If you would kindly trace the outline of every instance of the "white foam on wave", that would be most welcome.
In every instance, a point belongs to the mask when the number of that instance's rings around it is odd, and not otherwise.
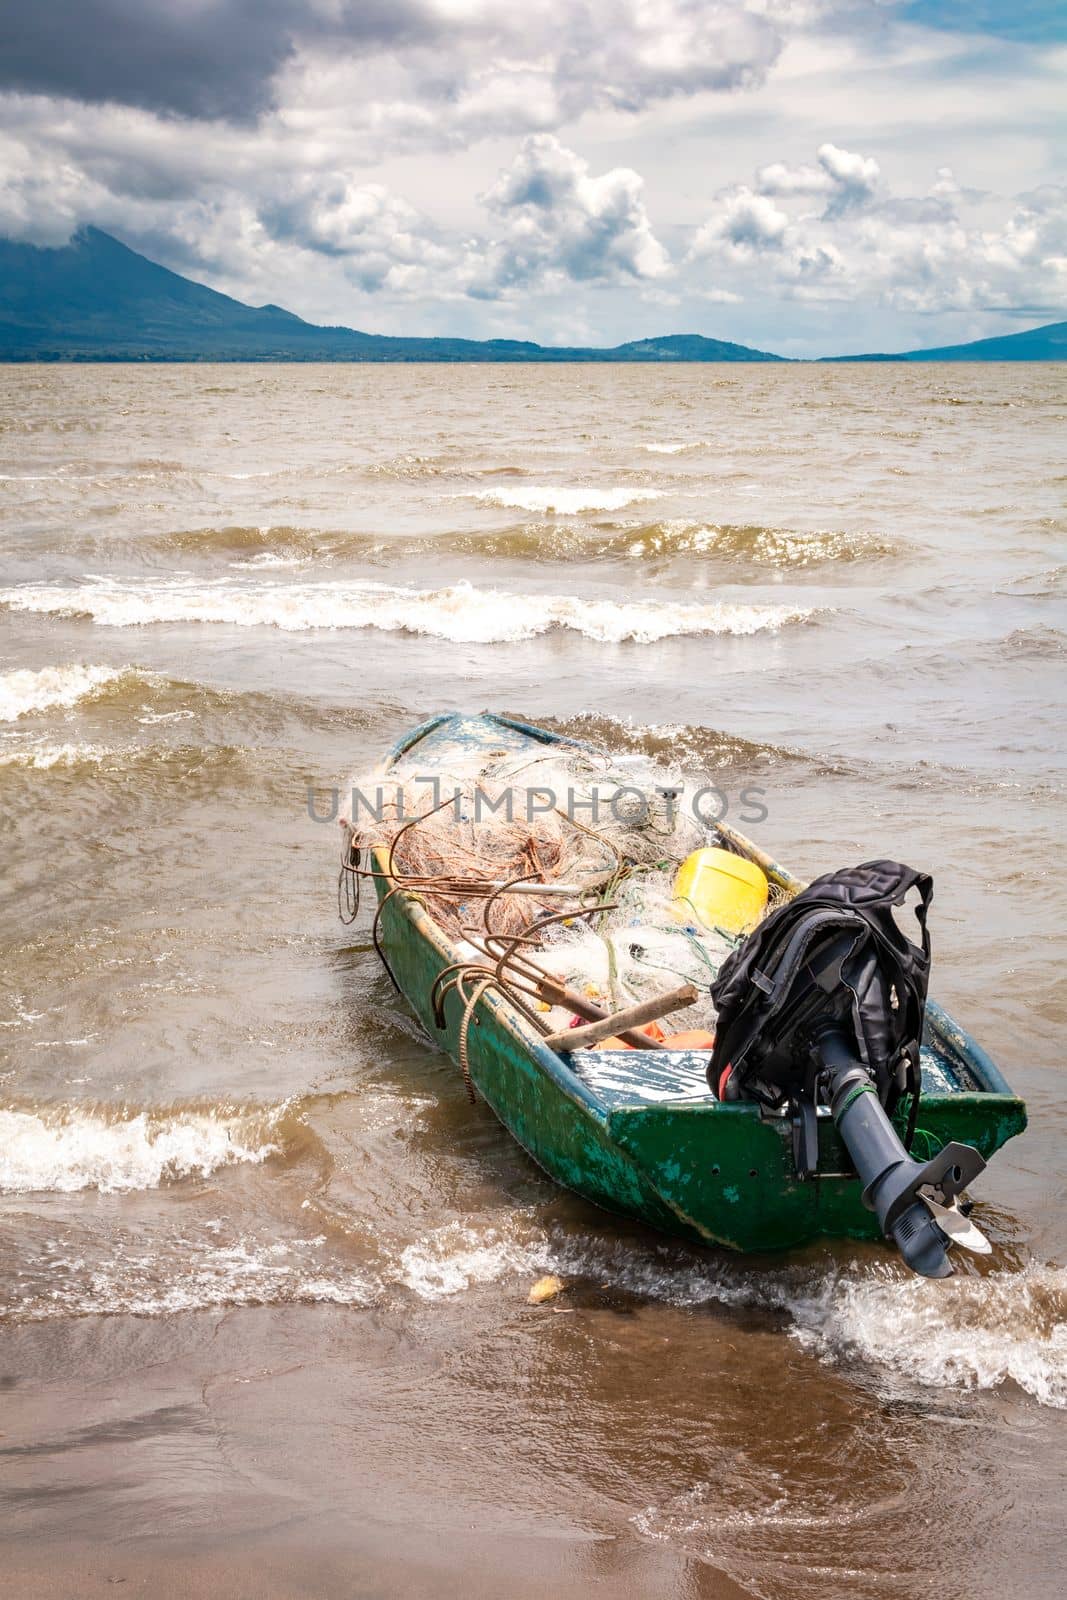
[[[0,1109],[0,1193],[73,1192],[93,1187],[103,1193],[156,1188],[163,1182],[192,1175],[206,1176],[223,1166],[246,1162],[259,1163],[278,1151],[276,1124],[285,1106],[255,1112],[187,1111],[109,1115],[105,1111],[58,1107],[47,1110]]]
[[[524,1240],[494,1229],[479,1229],[459,1223],[450,1223],[407,1247],[400,1253],[399,1280],[424,1300],[432,1301],[447,1298],[477,1285],[495,1282],[506,1276],[543,1271],[550,1264],[552,1253],[547,1237],[534,1235]]]
[[[117,753],[110,747],[90,744],[60,743],[38,740],[39,741],[0,744],[0,767],[14,767],[32,770],[49,770],[55,768],[71,768],[83,765],[99,765]]]
[[[268,1243],[243,1235],[227,1243],[205,1242],[203,1237],[163,1236],[144,1249],[124,1240],[114,1260],[87,1262],[82,1248],[23,1256],[22,1293],[0,1306],[0,1320],[37,1321],[84,1315],[164,1316],[223,1307],[323,1303],[359,1307],[375,1304],[380,1288],[370,1275],[322,1258],[323,1239],[290,1239]]]
[[[420,591],[371,582],[263,583],[175,578],[133,583],[97,579],[75,586],[26,586],[0,591],[0,603],[19,610],[62,616],[84,616],[106,626],[123,627],[162,623],[222,623],[237,626],[273,626],[286,631],[362,628],[423,634],[456,642],[496,643],[532,638],[558,627],[603,643],[654,642],[674,636],[711,634],[749,635],[813,617],[814,609],[786,605],[715,601],[699,604],[618,601],[545,594],[512,594],[461,582],[442,589]]]
[[[232,570],[251,571],[270,569],[289,569],[307,566],[310,558],[305,555],[287,555],[270,551],[264,551],[249,559],[232,561],[227,564]]]
[[[0,721],[14,721],[28,714],[48,709],[69,707],[109,684],[136,670],[129,667],[118,668],[74,664],[66,666],[48,667],[39,670],[19,669],[0,676]]]
[[[141,1263],[123,1259],[122,1270],[109,1278],[96,1272],[90,1293],[63,1308],[69,1316],[72,1311],[143,1316],[156,1316],[221,1307],[325,1303],[361,1307],[372,1305],[377,1297],[377,1287],[363,1275],[349,1271],[324,1274],[312,1263],[294,1262],[292,1245],[263,1245],[243,1240],[202,1253],[160,1281],[158,1257],[151,1254]]]
[[[644,445],[644,449],[648,452],[657,454],[674,455],[703,448],[708,442],[701,439],[697,440],[674,442],[649,442]]]
[[[1044,1405],[1067,1409],[1067,1269],[1031,1262],[1019,1270],[933,1282],[913,1277],[903,1279],[890,1269],[826,1282],[811,1295],[794,1297],[787,1305],[795,1323],[792,1334],[802,1344],[830,1361],[857,1357],[924,1386],[989,1390],[1010,1380]]]
[[[902,1387],[993,1390],[1010,1381],[1045,1406],[1067,1409],[1067,1269],[1032,1262],[1018,1270],[968,1276],[965,1263],[952,1280],[932,1282],[909,1276],[896,1262],[848,1269],[802,1267],[755,1273],[740,1264],[719,1264],[666,1245],[648,1249],[630,1242],[550,1236],[519,1213],[501,1228],[452,1223],[404,1249],[400,1257],[398,1279],[426,1301],[441,1300],[479,1286],[518,1277],[525,1280],[547,1271],[689,1310],[711,1305],[760,1308],[787,1316],[789,1336],[818,1358],[834,1365],[862,1365],[885,1391],[899,1392]]]
[[[516,485],[472,492],[470,496],[484,503],[536,513],[553,513],[564,516],[599,510],[608,511],[617,510],[632,504],[660,499],[660,491],[626,486],[613,488],[545,486],[520,486]]]

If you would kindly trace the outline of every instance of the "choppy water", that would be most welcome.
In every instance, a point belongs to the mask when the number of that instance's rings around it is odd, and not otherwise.
[[[0,1469],[11,1593],[37,1593],[66,1561],[172,1592],[349,1594],[354,1569],[373,1593],[811,1597],[1061,1592],[1060,1485],[1067,1391],[1062,816],[1067,383],[1064,368],[105,368],[7,368],[0,398],[0,797],[4,850],[0,1019]],[[367,768],[405,727],[444,706],[507,709],[632,752],[673,757],[726,790],[765,789],[760,842],[802,875],[885,853],[934,871],[935,993],[991,1050],[1030,1104],[1031,1131],[998,1155],[979,1192],[995,1255],[944,1285],[909,1280],[880,1249],[841,1244],[759,1261],[704,1255],[619,1224],[556,1190],[520,1153],[395,1001],[366,941],[335,922],[333,830],[308,818],[305,791]],[[551,1307],[527,1308],[529,1281],[552,1269],[570,1286]]]

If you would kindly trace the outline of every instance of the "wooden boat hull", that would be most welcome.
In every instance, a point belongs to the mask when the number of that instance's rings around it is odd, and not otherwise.
[[[859,1184],[831,1119],[819,1118],[820,1176],[801,1182],[795,1172],[790,1121],[765,1117],[756,1105],[689,1096],[643,1101],[638,1076],[654,1072],[668,1052],[597,1053],[598,1064],[618,1067],[610,1092],[578,1071],[581,1052],[570,1058],[545,1046],[535,1029],[504,997],[490,989],[477,1004],[468,1033],[468,1064],[474,1087],[521,1146],[556,1182],[607,1209],[679,1236],[747,1252],[797,1246],[821,1236],[879,1237],[877,1220],[861,1204]],[[952,1139],[973,1145],[986,1157],[1027,1126],[1025,1109],[980,1047],[934,1004],[929,1005],[924,1051],[924,1086],[913,1153],[924,1160]],[[380,939],[396,981],[430,1035],[456,1061],[463,1004],[454,989],[445,1000],[443,1030],[436,1026],[428,997],[439,973],[457,959],[455,950],[415,895],[399,891],[381,909]],[[422,742],[428,774],[449,748],[500,747],[504,739],[540,744],[556,742],[554,735],[504,718],[445,715],[415,730],[391,754],[386,769]],[[702,1075],[707,1057],[670,1052],[670,1072]],[[789,875],[746,840],[745,844],[778,882],[793,883]],[[390,886],[381,876],[374,881],[381,900]],[[634,1094],[626,1093],[626,1073],[633,1078]]]

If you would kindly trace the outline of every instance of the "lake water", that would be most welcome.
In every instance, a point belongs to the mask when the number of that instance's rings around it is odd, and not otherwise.
[[[714,1597],[771,1600],[1063,1593],[1062,1475],[1067,1399],[1067,1121],[1064,1102],[1063,726],[1067,374],[1062,366],[4,367],[0,401],[0,801],[5,872],[0,917],[0,1454],[5,1594],[301,1595]],[[1031,1129],[993,1159],[975,1211],[995,1247],[944,1284],[911,1279],[885,1249],[842,1242],[760,1260],[701,1253],[612,1219],[554,1188],[513,1143],[396,1000],[366,937],[336,920],[336,829],[310,819],[305,797],[366,769],[415,721],[445,707],[507,710],[628,751],[668,752],[732,796],[758,785],[768,817],[748,832],[801,876],[888,855],[933,871],[934,993],[992,1053],[1029,1105]],[[567,1280],[562,1299],[531,1309],[526,1290],[547,1269]]]

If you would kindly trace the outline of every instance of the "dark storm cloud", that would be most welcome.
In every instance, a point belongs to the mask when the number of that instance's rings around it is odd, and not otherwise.
[[[366,67],[368,75],[355,91],[352,112],[377,93],[375,57],[391,53],[417,111],[460,109],[467,136],[515,127],[550,126],[596,106],[637,111],[658,99],[750,86],[762,80],[782,48],[780,28],[740,0],[543,0],[474,0],[463,6],[444,0],[13,0],[0,17],[0,88],[135,106],[156,112],[247,122],[275,103],[278,70],[296,53],[329,68],[337,63]],[[521,105],[532,96],[537,105],[533,125]]]
[[[0,89],[65,96],[89,102],[115,102],[187,116],[247,120],[271,104],[271,79],[299,41],[342,35],[349,49],[375,48],[432,33],[434,24],[407,0],[355,0],[354,4],[321,6],[313,0],[34,0],[24,0],[0,10]]]

